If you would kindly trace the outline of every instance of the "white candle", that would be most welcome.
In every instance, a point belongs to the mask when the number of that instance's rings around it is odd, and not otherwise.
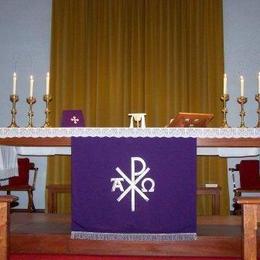
[[[242,76],[240,76],[240,82],[241,92],[241,96],[244,97],[244,77]]]
[[[258,94],[260,94],[260,71],[258,74]]]
[[[227,93],[227,76],[228,75],[224,74],[223,85],[223,94],[226,95]]]
[[[29,97],[33,97],[33,90],[34,80],[32,74],[30,77],[30,84]]]
[[[50,76],[49,71],[46,75],[46,95],[49,95],[49,88]]]
[[[13,74],[13,90],[12,94],[15,95],[16,95],[16,83],[17,79],[15,71]]]

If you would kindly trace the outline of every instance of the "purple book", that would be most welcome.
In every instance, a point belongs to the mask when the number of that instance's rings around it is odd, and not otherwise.
[[[61,126],[64,127],[85,127],[85,123],[83,114],[81,110],[64,110],[62,114],[62,119]]]

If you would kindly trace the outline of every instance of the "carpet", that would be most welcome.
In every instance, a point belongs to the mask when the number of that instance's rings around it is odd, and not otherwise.
[[[154,257],[144,256],[97,256],[75,255],[55,255],[33,254],[13,254],[10,256],[10,260],[191,260],[241,260],[241,258],[237,257],[191,257],[187,256],[183,257],[158,257],[152,256]]]

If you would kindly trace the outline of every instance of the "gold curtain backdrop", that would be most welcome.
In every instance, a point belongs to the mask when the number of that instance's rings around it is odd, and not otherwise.
[[[51,104],[51,119],[52,125],[59,126],[63,109],[81,109],[85,116],[87,126],[96,127],[129,127],[128,113],[135,112],[147,112],[146,122],[148,127],[164,127],[173,116],[180,112],[197,112],[214,113],[214,119],[211,126],[220,126],[222,119],[220,97],[222,93],[222,83],[224,67],[223,42],[222,0],[78,0],[53,0],[52,13],[51,70],[51,91],[54,98]],[[221,206],[221,214],[226,214],[229,208],[227,188],[227,181],[225,160],[218,158],[199,158],[198,163],[198,186],[210,182],[217,183],[222,187]],[[48,169],[48,183],[70,183],[70,161],[61,157],[49,158]],[[206,214],[210,212],[209,201],[205,199],[198,202],[199,214]],[[68,199],[60,199],[59,206],[62,212],[70,212]]]

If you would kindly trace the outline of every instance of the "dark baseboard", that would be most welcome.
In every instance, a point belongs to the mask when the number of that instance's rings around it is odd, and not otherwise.
[[[26,209],[17,209],[11,208],[10,212],[12,213],[13,212],[20,213],[18,212],[23,213],[28,212],[28,210]],[[45,209],[37,209],[33,212],[30,213],[45,213]]]

